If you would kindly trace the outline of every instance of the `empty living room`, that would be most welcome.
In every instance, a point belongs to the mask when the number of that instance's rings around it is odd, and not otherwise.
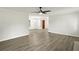
[[[0,51],[79,51],[79,7],[0,7]]]

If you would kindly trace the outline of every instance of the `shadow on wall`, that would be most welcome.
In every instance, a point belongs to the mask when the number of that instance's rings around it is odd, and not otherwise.
[[[76,33],[79,37],[79,12],[75,12],[77,13],[77,31]]]
[[[78,32],[79,33],[78,29],[79,29],[78,25],[79,27],[78,21],[78,17],[76,16],[78,16],[76,12],[72,12],[74,13],[61,14],[57,15],[58,14],[54,15],[52,16],[54,17],[50,16],[49,25],[49,32],[62,34],[66,35],[75,36],[79,36]]]

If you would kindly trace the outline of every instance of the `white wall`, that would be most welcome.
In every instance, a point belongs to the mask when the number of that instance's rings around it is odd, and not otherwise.
[[[26,35],[28,35],[29,31],[29,26],[30,26],[28,17],[28,13],[26,12],[21,12],[7,9],[3,8],[0,8],[0,41],[6,40],[9,39],[18,37]],[[69,12],[72,10],[71,8],[68,12],[68,8],[67,11],[65,8],[63,12],[62,11],[57,13],[61,13],[59,14],[54,14],[54,16],[52,12],[52,15],[49,15],[49,26],[48,30],[49,32],[61,34],[73,36],[78,36],[79,38],[79,19],[78,15],[79,17],[79,12],[78,11],[76,12],[71,11],[73,12]]]
[[[40,18],[39,16],[29,16],[30,25],[30,29],[41,29],[40,23],[41,25]]]
[[[50,16],[50,20],[49,23],[50,21],[49,26],[49,32],[61,34],[73,36],[78,36],[79,38],[79,17],[77,16],[79,16],[78,12],[71,12],[73,13],[60,14],[56,15],[58,14],[56,14],[52,16]],[[64,12],[66,12],[65,10]]]
[[[25,13],[12,10],[9,10],[4,8],[0,8],[0,41],[6,40],[9,39],[14,38],[25,35],[28,35],[29,31],[28,33],[29,24],[28,19],[28,15]]]

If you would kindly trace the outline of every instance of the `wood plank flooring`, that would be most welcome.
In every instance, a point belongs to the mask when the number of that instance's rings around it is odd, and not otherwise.
[[[49,36],[48,39],[44,39],[47,38],[45,35],[44,37],[44,32],[38,36],[43,37],[40,39],[33,39],[33,38],[32,36],[30,40],[30,35],[17,38],[5,41],[1,42],[0,43],[0,51],[73,51],[74,41],[79,41],[79,37],[75,37],[64,35],[57,34],[53,33],[48,33],[48,36]]]

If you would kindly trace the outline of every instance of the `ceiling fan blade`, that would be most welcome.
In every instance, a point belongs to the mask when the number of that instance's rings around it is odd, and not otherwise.
[[[40,11],[34,11],[36,12],[31,12],[34,13],[40,13]]]
[[[52,12],[49,10],[45,11],[42,12]]]

